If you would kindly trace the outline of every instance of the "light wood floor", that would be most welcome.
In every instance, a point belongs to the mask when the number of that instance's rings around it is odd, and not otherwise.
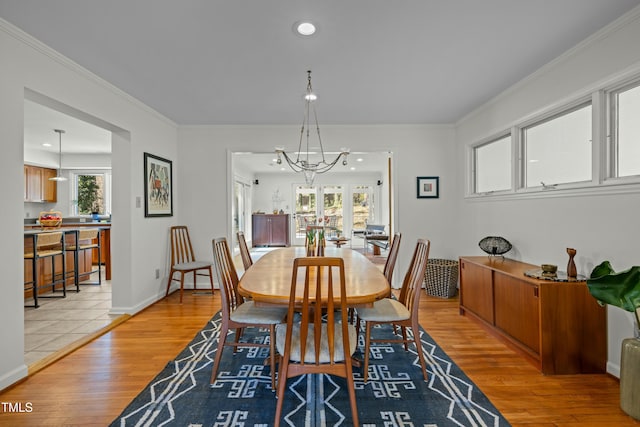
[[[177,292],[157,303],[95,340],[16,385],[0,393],[0,426],[107,426],[166,364],[178,354],[220,307],[219,292],[215,296],[186,292],[183,304],[179,304]],[[458,315],[457,299],[445,300],[422,295],[420,323],[448,354],[485,393],[513,426],[631,426],[640,424],[624,414],[619,408],[619,385],[616,379],[607,375],[543,376],[526,361],[467,318]],[[5,402],[30,404],[32,411],[23,413],[7,413]]]

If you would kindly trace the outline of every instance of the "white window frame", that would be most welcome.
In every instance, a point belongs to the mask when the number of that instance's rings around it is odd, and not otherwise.
[[[592,167],[590,180],[579,181],[548,183],[537,185],[531,185],[527,187],[526,176],[527,172],[526,145],[526,141],[524,135],[527,129],[543,124],[572,113],[590,105],[592,113],[592,127],[591,131],[592,141],[591,166],[594,164],[593,147],[594,143],[593,138],[594,105],[592,97],[586,97],[579,99],[564,106],[564,108],[557,110],[553,110],[532,120],[525,122],[518,126],[518,134],[520,138],[519,149],[520,155],[518,161],[520,168],[518,183],[517,187],[518,191],[526,192],[535,191],[546,191],[564,188],[578,188],[592,183],[594,178],[593,168]]]
[[[468,188],[470,194],[481,194],[485,195],[496,194],[507,194],[513,192],[514,184],[514,177],[516,177],[517,169],[514,168],[515,163],[513,159],[516,148],[514,144],[514,140],[512,130],[510,129],[493,135],[471,146],[470,157],[471,180],[469,190]],[[500,190],[492,190],[480,193],[476,191],[477,187],[477,176],[476,174],[478,166],[477,161],[477,149],[486,146],[503,139],[507,137],[511,137],[511,160],[510,164],[511,174],[511,188]]]
[[[100,175],[104,176],[105,194],[104,206],[105,210],[104,215],[111,215],[112,209],[112,174],[111,170],[97,170],[93,169],[81,170],[77,169],[70,172],[70,188],[71,200],[73,201],[78,199],[77,179],[79,175]],[[78,207],[77,203],[71,202],[70,211],[72,217],[91,217],[91,215],[82,215],[78,213]]]
[[[621,82],[620,84],[613,86],[602,92],[607,110],[606,121],[606,143],[604,172],[605,180],[614,183],[640,183],[640,175],[618,176],[618,154],[617,125],[617,106],[613,99],[620,93],[636,88],[640,88],[640,78],[636,78]]]
[[[513,184],[511,189],[507,191],[475,193],[475,167],[474,162],[475,148],[510,132],[503,130],[466,146],[466,189],[465,200],[494,200],[563,197],[578,196],[593,194],[627,194],[640,192],[640,175],[620,177],[615,177],[615,150],[610,137],[613,115],[611,110],[612,94],[640,84],[640,65],[605,79],[579,92],[548,107],[517,120],[509,126],[512,140],[512,170]],[[587,102],[591,102],[592,110],[592,180],[573,183],[559,183],[545,187],[540,186],[524,188],[524,160],[521,132],[525,127],[571,110]]]

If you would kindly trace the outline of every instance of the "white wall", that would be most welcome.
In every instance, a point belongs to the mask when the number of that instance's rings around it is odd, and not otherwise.
[[[175,218],[144,219],[143,208],[135,208],[135,197],[143,197],[143,152],[147,151],[169,159],[177,159],[177,132],[175,124],[50,49],[11,25],[0,19],[0,51],[3,55],[0,70],[0,128],[3,134],[0,162],[0,179],[7,184],[2,187],[4,207],[0,230],[3,238],[0,244],[0,261],[3,274],[3,296],[0,300],[0,340],[2,347],[0,361],[0,390],[28,374],[24,361],[24,324],[23,291],[19,286],[24,274],[20,248],[23,244],[23,127],[25,91],[32,91],[85,113],[112,131],[113,202],[112,254],[113,276],[113,311],[133,313],[164,295],[164,283],[154,278],[154,269],[166,266],[166,230],[175,222]],[[174,185],[180,185],[179,179],[174,179]]]
[[[615,269],[620,270],[639,264],[640,244],[636,214],[640,208],[640,193],[545,198],[525,200],[464,200],[465,173],[460,167],[456,201],[459,213],[458,247],[461,254],[476,255],[481,253],[476,243],[486,235],[502,235],[515,246],[509,257],[536,264],[551,263],[563,268],[568,260],[566,247],[577,248],[576,264],[580,274],[589,275],[593,267],[603,260],[610,260]],[[533,113],[586,91],[601,81],[617,74],[637,69],[640,73],[640,7],[537,72],[459,122],[457,126],[457,165],[465,165],[467,147]],[[633,323],[631,315],[615,307],[608,307],[608,372],[619,376],[620,348],[622,339],[633,335]]]
[[[432,257],[455,258],[459,255],[454,238],[458,226],[450,219],[455,216],[457,177],[454,164],[455,149],[453,129],[449,126],[339,126],[321,125],[323,133],[323,143],[329,151],[332,147],[350,147],[351,151],[393,152],[395,175],[396,230],[403,233],[403,243],[400,251],[397,270],[399,278],[403,276],[417,238],[422,236],[432,240]],[[230,152],[269,152],[282,145],[282,141],[290,140],[294,145],[299,131],[299,125],[287,126],[209,126],[179,127],[179,162],[190,167],[180,169],[178,177],[182,188],[189,191],[181,191],[177,203],[180,207],[180,218],[190,229],[199,231],[194,240],[195,251],[202,257],[212,258],[211,238],[225,236],[230,239],[231,183],[228,179],[230,163]],[[416,176],[440,176],[440,199],[416,199]],[[264,209],[256,204],[253,209]],[[271,206],[268,201],[265,210]]]

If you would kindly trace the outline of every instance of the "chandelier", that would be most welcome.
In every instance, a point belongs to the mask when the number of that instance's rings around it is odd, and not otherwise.
[[[304,118],[302,124],[299,143],[297,152],[293,155],[289,155],[283,148],[276,148],[277,160],[277,164],[282,164],[283,158],[294,172],[304,174],[307,185],[312,185],[316,175],[329,171],[342,159],[342,164],[347,166],[347,157],[349,152],[343,148],[334,160],[327,161],[322,143],[315,107],[313,103],[318,97],[312,92],[311,73],[309,69],[307,87],[305,97],[305,103]],[[319,147],[319,153],[310,149],[311,130],[310,126],[311,114],[315,123],[315,132],[317,136]]]
[[[49,178],[49,180],[54,181],[66,181],[67,179],[68,178],[62,176],[62,134],[66,132],[65,131],[60,129],[54,129],[54,132],[58,133],[59,137],[59,148],[58,152],[59,156],[59,166],[57,171],[57,175],[54,177]]]

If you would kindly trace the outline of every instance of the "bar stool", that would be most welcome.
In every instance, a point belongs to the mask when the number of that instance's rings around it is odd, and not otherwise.
[[[66,246],[66,251],[73,252],[74,262],[74,268],[73,275],[76,288],[76,293],[80,291],[79,285],[101,285],[101,236],[99,228],[88,228],[74,231],[74,240],[71,244]],[[93,262],[90,271],[80,273],[80,264],[79,259],[81,250],[87,257],[87,252],[83,252],[88,250],[92,260],[93,256],[93,250],[97,248],[98,256],[98,264],[97,269],[93,269]],[[98,273],[98,281],[80,281],[80,276],[90,275],[95,273]]]
[[[32,269],[32,280],[24,282],[25,290],[32,290],[33,294],[34,304],[32,307],[39,308],[38,298],[66,297],[66,263],[64,233],[60,232],[44,232],[42,233],[33,233],[32,238],[33,244],[32,248],[25,248],[24,259],[31,261]],[[43,282],[45,279],[45,266],[44,262],[48,257],[51,261],[51,283],[39,283],[38,260],[43,258],[42,267],[42,274]],[[52,293],[56,293],[55,285],[62,284],[62,295],[38,295],[38,290],[43,287],[48,286],[52,286]],[[62,271],[56,280],[56,266],[55,257],[60,256],[62,260]]]

